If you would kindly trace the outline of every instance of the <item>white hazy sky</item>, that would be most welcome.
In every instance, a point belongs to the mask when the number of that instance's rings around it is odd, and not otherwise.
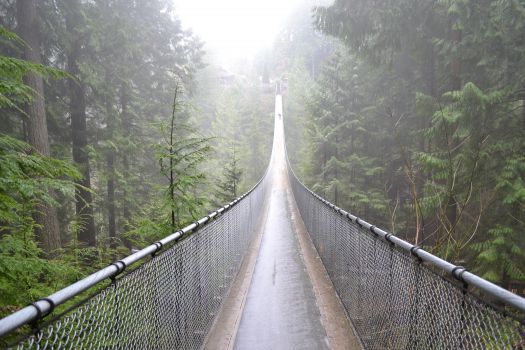
[[[235,61],[252,57],[258,50],[270,47],[272,42],[286,18],[299,3],[304,2],[306,7],[307,0],[179,0],[174,0],[175,10],[182,23],[184,28],[191,28],[200,38],[206,42],[206,50],[211,52],[222,64],[227,65],[231,64]]]

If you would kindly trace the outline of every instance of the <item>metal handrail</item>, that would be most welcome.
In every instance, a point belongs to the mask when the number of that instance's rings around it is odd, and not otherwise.
[[[202,218],[158,241],[122,259],[112,263],[106,267],[44,298],[38,300],[20,310],[15,312],[10,315],[0,319],[0,337],[4,336],[24,325],[37,321],[52,313],[56,306],[61,305],[108,278],[114,278],[125,270],[125,268],[149,256],[154,255],[159,252],[167,245],[178,240],[187,233],[194,232],[200,227],[204,227],[208,223],[228,211],[257,188],[265,178],[266,172],[257,183],[248,191],[231,202]]]
[[[286,157],[289,170],[300,185],[307,191],[323,203],[344,217],[356,224],[368,230],[380,238],[389,243],[393,244],[411,255],[415,259],[419,259],[430,264],[430,265],[443,270],[455,279],[477,288],[481,291],[490,295],[500,302],[513,307],[522,312],[525,312],[525,298],[519,296],[468,271],[464,267],[455,265],[430,253],[419,247],[399,238],[392,234],[375,226],[364,220],[342,209],[323,198],[311,190],[298,179],[290,163],[288,157]]]

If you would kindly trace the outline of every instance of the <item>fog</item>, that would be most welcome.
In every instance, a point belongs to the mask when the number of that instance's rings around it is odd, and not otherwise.
[[[306,2],[299,0],[269,0],[265,1],[243,0],[226,0],[222,1],[204,0],[174,0],[175,12],[185,28],[191,28],[205,43],[205,50],[219,63],[230,68],[236,62],[252,58],[255,53],[266,48],[270,48],[275,37],[294,8]]]

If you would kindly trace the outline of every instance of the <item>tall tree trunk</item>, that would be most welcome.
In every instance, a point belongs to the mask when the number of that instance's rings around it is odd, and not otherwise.
[[[175,90],[173,102],[172,116],[171,121],[170,137],[169,152],[170,157],[169,159],[170,175],[169,179],[170,183],[170,193],[172,209],[171,210],[171,224],[173,229],[175,229],[176,216],[175,212],[173,208],[173,204],[175,201],[175,190],[174,186],[175,180],[175,174],[174,167],[173,158],[175,154],[174,145],[175,122],[177,102],[177,97],[180,87],[177,83]]]
[[[26,119],[24,123],[27,135],[27,141],[33,146],[34,150],[45,156],[50,156],[44,96],[43,78],[35,73],[28,73],[24,78],[24,82],[33,89],[32,100],[25,107]],[[20,37],[28,44],[24,45],[23,56],[25,60],[35,63],[41,64],[40,44],[36,0],[17,0],[17,19]],[[37,240],[41,248],[47,253],[57,249],[61,248],[61,240],[59,226],[56,209],[49,204],[42,203],[37,206],[33,217],[37,226],[35,230]]]
[[[426,71],[425,77],[426,81],[426,94],[436,100],[437,98],[436,77],[435,54],[434,45],[431,38],[431,29],[429,28],[427,33],[426,52],[427,58],[424,63],[423,71]],[[432,124],[432,115],[427,116],[422,116],[420,123],[421,137],[420,135],[419,150],[421,152],[430,152],[430,145],[431,141],[422,130],[428,130]],[[426,232],[431,232],[432,230],[429,224],[429,218],[424,215],[422,210],[418,212],[419,208],[416,211],[416,216],[420,214],[420,220],[416,220],[416,229],[420,228],[420,232],[416,237],[416,245],[419,243],[417,239],[418,237],[420,242],[424,242],[426,238]],[[424,198],[424,193],[423,188],[432,175],[430,173],[421,168],[416,168],[417,176],[415,177],[417,198]],[[429,21],[432,22],[432,15],[430,15]],[[419,202],[417,202],[417,206],[419,207]]]
[[[525,130],[525,92],[522,96],[522,125]]]
[[[131,121],[129,111],[129,88],[126,82],[122,82],[120,94],[121,114],[122,131],[123,133],[124,139],[128,140],[131,135]],[[122,226],[125,231],[131,220],[130,200],[129,202],[128,198],[127,186],[130,184],[122,185],[122,194],[123,216],[124,222]],[[125,150],[122,154],[122,162],[124,178],[129,179],[130,169],[130,164],[128,154],[129,150]],[[122,241],[127,248],[131,250],[133,246],[131,242],[124,237],[121,237]]]
[[[86,150],[87,144],[87,132],[85,94],[85,87],[83,82],[81,81],[78,63],[81,53],[82,38],[78,27],[81,23],[80,4],[79,0],[72,0],[68,2],[69,10],[66,17],[66,27],[72,38],[69,44],[69,49],[67,53],[68,72],[78,80],[69,80],[70,109],[72,140],[72,147],[73,159],[84,177],[78,183],[81,187],[76,189],[75,197],[76,199],[76,212],[82,223],[81,227],[78,233],[78,240],[83,243],[89,246],[96,246],[96,236],[92,204],[89,158]]]
[[[108,234],[110,242],[110,248],[116,249],[117,245],[116,211],[115,200],[115,189],[116,185],[115,174],[115,148],[110,144],[107,151],[107,192],[108,226]],[[109,96],[105,96],[107,127],[107,136],[109,141],[112,142],[114,137],[115,127],[116,121],[112,102]],[[108,69],[105,76],[106,85],[111,87],[111,75]]]
[[[452,29],[451,34],[451,39],[456,52],[454,54],[452,58],[451,67],[451,90],[455,91],[460,90],[462,86],[461,71],[461,59],[459,51],[459,46],[461,42],[462,38],[462,31],[458,29]]]
[[[129,93],[127,85],[124,81],[121,85],[121,92],[120,96],[121,112],[122,130],[124,139],[128,140],[131,135],[131,122],[129,112],[128,110],[129,106]],[[131,213],[127,199],[128,194],[126,190],[126,185],[123,189],[123,215],[126,226],[131,220]],[[122,157],[124,176],[127,179],[130,172],[130,167],[128,155],[128,152],[123,152]]]
[[[115,154],[114,150],[110,147],[107,157],[107,168],[108,176],[107,183],[108,217],[108,231],[110,242],[110,247],[114,249],[117,247],[116,217],[115,198],[115,170],[114,166],[115,160]]]
[[[427,73],[427,92],[429,96],[436,98],[437,96],[436,78],[435,59],[435,54],[434,45],[429,38],[428,46],[428,50]]]
[[[462,39],[462,31],[455,27],[457,20],[453,20],[451,28],[451,39],[452,43],[455,48],[455,51],[452,58],[450,70],[450,76],[451,82],[450,89],[453,91],[458,91],[462,89],[461,68],[461,58],[459,49]],[[458,204],[455,197],[454,189],[452,187],[449,192],[449,196],[447,201],[446,214],[449,235],[453,235],[455,230],[457,219]],[[459,145],[459,141],[457,138],[453,138],[447,146],[449,150],[454,149]],[[449,175],[449,181],[451,181],[454,175],[452,170]]]
[[[334,190],[334,204],[339,206],[340,205],[339,201],[338,184],[337,186],[339,174],[338,173],[338,167],[339,167],[337,163],[338,159],[338,153],[339,141],[337,136],[335,136],[334,159],[335,158],[336,159],[336,163],[334,167],[334,179],[336,180],[336,184]],[[337,125],[339,125],[339,120],[337,120]]]

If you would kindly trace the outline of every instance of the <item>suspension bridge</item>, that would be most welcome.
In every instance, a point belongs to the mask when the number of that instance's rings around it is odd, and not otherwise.
[[[525,349],[524,299],[393,235],[335,206],[306,188],[294,174],[286,155],[283,126],[282,95],[276,94],[274,139],[271,158],[265,175],[250,191],[216,211],[167,237],[91,275],[0,320],[0,336],[7,340],[7,348],[28,349],[380,349]]]

